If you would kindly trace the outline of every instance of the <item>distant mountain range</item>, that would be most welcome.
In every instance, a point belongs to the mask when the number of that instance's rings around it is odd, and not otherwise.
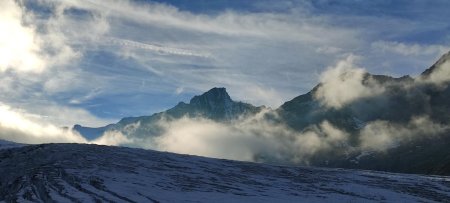
[[[172,119],[177,119],[184,116],[193,117],[200,117],[224,122],[249,114],[254,114],[266,107],[257,107],[246,103],[233,101],[227,93],[225,88],[213,88],[201,95],[193,97],[188,104],[183,102],[178,103],[176,106],[166,111],[154,114],[150,116],[132,117],[123,118],[117,123],[98,128],[93,128],[76,125],[72,128],[89,140],[97,138],[107,131],[116,130],[120,131],[129,136],[135,136],[139,137],[146,136],[156,136],[161,133],[159,128],[156,124],[156,122],[163,118]],[[138,129],[130,134],[128,131],[124,130],[124,127],[134,123],[140,123],[141,128]]]
[[[174,120],[184,117],[194,118],[199,117],[209,119],[217,122],[226,123],[241,117],[252,116],[264,110],[266,119],[276,123],[281,123],[298,132],[302,132],[309,127],[327,121],[334,126],[350,134],[350,138],[346,146],[320,151],[310,158],[307,163],[299,163],[320,166],[367,169],[397,172],[450,175],[450,130],[444,127],[438,131],[434,128],[450,125],[450,89],[447,81],[437,84],[428,81],[439,68],[447,68],[441,65],[450,61],[450,52],[443,56],[433,65],[416,78],[406,76],[395,78],[388,76],[365,73],[362,84],[366,86],[373,85],[383,88],[382,92],[350,102],[341,108],[332,108],[324,106],[323,102],[315,96],[323,84],[319,84],[309,92],[286,102],[278,108],[273,110],[263,106],[257,107],[246,103],[233,101],[224,88],[214,88],[201,95],[193,97],[188,104],[181,102],[174,107],[166,111],[147,116],[122,118],[118,123],[99,128],[92,128],[75,125],[72,129],[90,140],[96,139],[108,131],[119,131],[128,137],[139,137],[158,136],[163,132],[157,122],[162,119]],[[398,134],[405,133],[408,128],[418,131],[417,136],[404,136],[402,141],[394,146],[381,151],[364,149],[360,147],[362,134],[367,133],[375,124],[379,126],[386,122],[395,136],[398,126]],[[423,117],[425,121],[436,124],[426,129],[419,125],[411,124],[413,119]],[[139,127],[131,131],[125,127],[134,123],[140,123]],[[267,162],[283,162],[283,160],[263,160]]]

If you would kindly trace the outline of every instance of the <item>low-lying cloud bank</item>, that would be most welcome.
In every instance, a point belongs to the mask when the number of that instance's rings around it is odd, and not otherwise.
[[[268,122],[261,117],[255,117],[236,120],[229,124],[224,124],[204,119],[194,119],[184,118],[172,122],[162,123],[166,132],[161,136],[155,138],[156,149],[180,153],[201,155],[214,157],[248,161],[259,161],[264,160],[293,162],[296,163],[305,161],[310,156],[321,150],[326,150],[331,148],[336,145],[347,142],[348,134],[336,128],[326,121],[303,132],[296,132],[281,124],[276,124]]]
[[[56,126],[50,123],[46,123],[39,117],[35,115],[24,112],[6,105],[0,103],[0,139],[29,144],[64,142],[73,143],[86,143],[87,141],[80,135],[72,132],[71,130]]]
[[[445,125],[433,122],[429,117],[425,116],[421,116],[419,117],[414,117],[406,124],[401,124],[391,123],[387,121],[379,120],[368,123],[365,127],[361,130],[359,140],[360,138],[361,143],[360,145],[362,149],[368,150],[383,151],[390,148],[418,139],[423,138],[432,138],[450,130],[450,126]]]
[[[6,140],[20,143],[31,144],[54,143],[85,143],[107,145],[121,145],[131,143],[131,141],[125,137],[124,137],[122,133],[113,131],[107,132],[98,139],[93,141],[89,141],[83,137],[83,136],[69,128],[55,125],[55,123],[41,115],[34,114],[21,109],[16,108],[0,103],[0,140]],[[64,109],[57,109],[64,114],[70,114],[74,112],[74,110],[70,111],[64,111]],[[80,118],[90,118],[89,116],[83,115],[83,117],[77,117]],[[76,117],[79,115],[69,115],[68,116]]]
[[[273,112],[260,112],[259,114],[249,117],[237,119],[228,123],[223,123],[203,118],[194,118],[184,117],[176,120],[166,119],[161,119],[157,124],[162,130],[162,134],[155,136],[139,137],[128,137],[123,133],[116,131],[107,132],[101,137],[92,142],[97,143],[111,145],[127,145],[179,153],[247,161],[271,161],[297,163],[302,163],[307,161],[309,157],[320,151],[331,149],[334,147],[345,145],[349,135],[333,126],[329,122],[325,121],[317,125],[312,126],[302,132],[295,131],[282,124],[271,122],[264,117],[264,114]],[[126,127],[130,130],[141,127],[138,125],[133,124]]]
[[[377,151],[382,152],[394,147],[419,139],[436,137],[450,130],[449,126],[435,123],[426,116],[413,117],[407,124],[391,123],[387,121],[379,120],[366,123],[356,135],[352,135],[344,130],[338,128],[326,120],[319,124],[310,126],[301,132],[296,131],[282,124],[272,122],[264,118],[264,114],[274,112],[262,112],[255,116],[235,120],[230,123],[223,123],[203,118],[191,118],[185,117],[175,120],[161,119],[157,126],[162,128],[162,134],[144,137],[127,137],[126,133],[116,131],[106,132],[105,135],[93,141],[93,143],[111,145],[124,145],[170,152],[246,161],[309,164],[310,158],[318,154],[336,151],[343,152]],[[356,145],[351,143],[351,136],[356,136],[358,140]],[[134,124],[126,127],[132,130],[141,126]]]

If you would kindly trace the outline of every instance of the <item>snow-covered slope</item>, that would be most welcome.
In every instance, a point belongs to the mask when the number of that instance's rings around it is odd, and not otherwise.
[[[4,140],[1,140],[0,138],[0,150],[3,149],[13,148],[18,147],[24,146],[24,144],[21,144],[8,141]]]
[[[184,201],[191,202],[297,202],[301,201],[314,202],[440,202],[450,201],[450,177],[444,177],[396,174],[368,171],[298,167],[289,167],[223,160],[129,148],[76,144],[43,144],[0,150],[0,201],[13,202],[37,201],[76,202],[176,202]]]

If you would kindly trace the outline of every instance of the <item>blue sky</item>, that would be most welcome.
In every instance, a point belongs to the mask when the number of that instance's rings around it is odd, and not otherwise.
[[[0,104],[29,118],[38,118],[57,126],[70,126],[76,123],[91,126],[100,126],[128,116],[149,115],[166,109],[214,87],[226,87],[232,98],[258,105],[264,105],[276,108],[284,102],[308,91],[318,82],[320,73],[351,55],[355,56],[357,65],[374,74],[387,74],[395,76],[410,75],[415,76],[427,68],[442,54],[450,50],[450,1],[401,1],[341,1],[323,0],[313,1],[263,0],[259,1],[209,0],[188,1],[184,0],[109,0],[105,1],[83,0],[64,1],[50,0],[8,0],[1,3],[6,12],[0,15],[0,28],[5,30],[0,35],[0,53],[7,56],[0,63]]]

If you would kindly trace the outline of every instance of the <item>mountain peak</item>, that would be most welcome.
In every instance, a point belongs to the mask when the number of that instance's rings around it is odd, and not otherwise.
[[[218,104],[231,103],[233,102],[231,98],[228,94],[226,90],[226,88],[221,87],[219,88],[215,87],[199,96],[195,96],[190,100],[190,104],[193,105],[201,105],[207,103],[211,105]]]
[[[207,117],[220,120],[227,119],[231,119],[243,114],[247,112],[255,112],[260,109],[249,104],[238,102],[233,101],[228,94],[225,88],[217,88],[217,87],[209,90],[201,95],[193,97],[190,101],[189,107]]]
[[[437,68],[441,65],[448,61],[450,61],[450,51],[440,57],[438,61],[429,68],[424,71],[421,75],[424,76],[428,76]]]

